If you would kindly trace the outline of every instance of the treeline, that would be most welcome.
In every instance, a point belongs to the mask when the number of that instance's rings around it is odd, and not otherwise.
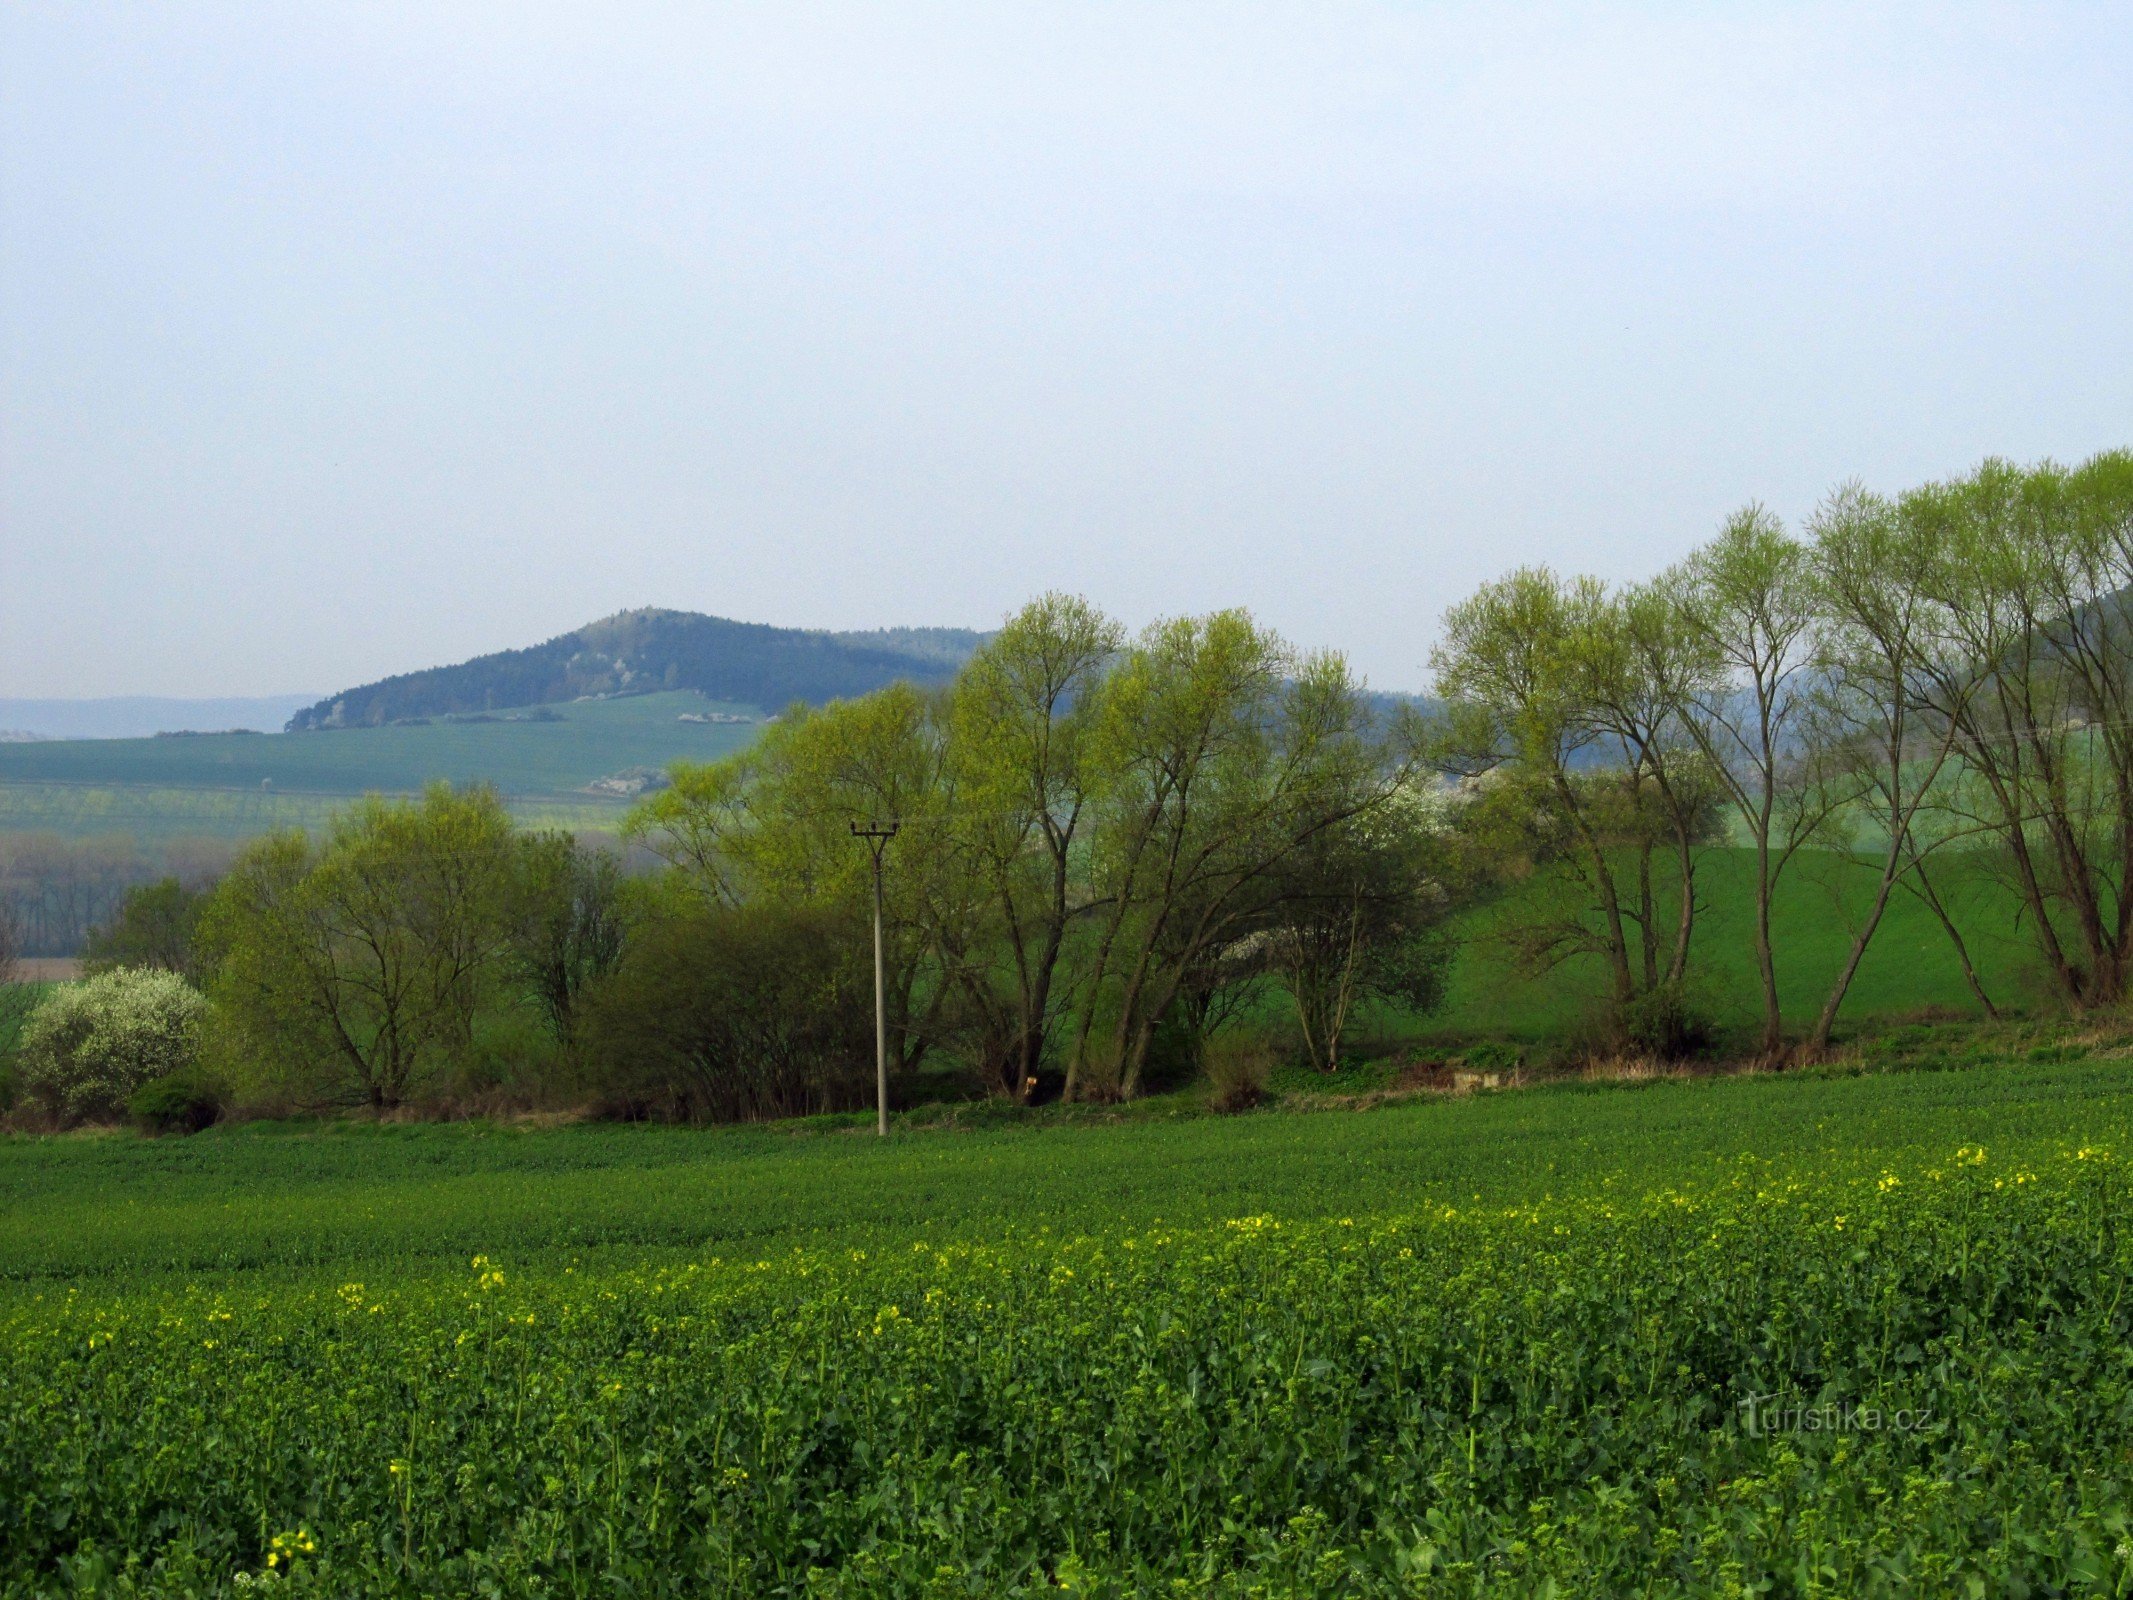
[[[747,751],[717,765],[676,768],[673,786],[640,804],[625,830],[666,862],[671,894],[697,909],[684,941],[724,918],[802,913],[849,920],[854,951],[873,867],[853,823],[897,825],[886,853],[887,1009],[892,1047],[905,1074],[939,1057],[968,1062],[990,1089],[1006,1096],[1124,1097],[1197,1066],[1207,1039],[1277,989],[1317,1063],[1337,1062],[1344,1028],[1370,994],[1425,1008],[1436,996],[1446,954],[1437,933],[1452,902],[1432,783],[1419,764],[1418,724],[1381,713],[1336,655],[1299,653],[1237,611],[1160,623],[1134,639],[1083,601],[1053,594],[1022,610],[938,693],[902,685],[816,710],[796,709]]]
[[[1889,498],[1844,485],[1795,530],[1750,506],[1676,567],[1627,587],[1530,568],[1488,584],[1448,612],[1427,707],[1368,695],[1337,656],[1298,651],[1238,611],[1162,622],[1134,636],[1081,600],[1051,594],[1026,607],[940,686],[901,685],[787,714],[742,754],[680,767],[629,815],[621,855],[560,834],[520,832],[485,789],[356,805],[317,838],[280,833],[249,845],[209,893],[175,881],[135,891],[90,947],[96,972],[169,967],[205,993],[199,1009],[144,992],[128,1015],[185,1017],[210,1078],[259,1104],[396,1106],[494,1095],[701,1120],[852,1108],[872,1093],[871,849],[856,829],[895,829],[882,854],[885,1015],[896,1092],[1096,1100],[1131,1097],[1205,1071],[1239,1104],[1263,1082],[1271,1046],[1327,1070],[1374,1002],[1421,1014],[1440,1002],[1456,936],[1497,940],[1529,975],[1574,968],[1603,978],[1579,1048],[1678,1058],[1715,1040],[1696,970],[1700,867],[1714,848],[1746,858],[1762,1055],[1823,1050],[1893,896],[1910,894],[1935,913],[1988,1012],[1941,870],[1953,852],[2012,891],[2048,985],[2074,1009],[2119,1004],[2133,952],[2133,455],[2116,451],[2073,468],[2001,464]],[[1832,980],[1806,996],[1783,993],[1770,905],[1780,882],[1813,852],[1869,885]]]
[[[1437,786],[1420,765],[1420,723],[1381,711],[1336,657],[1300,653],[1238,612],[1163,623],[1135,638],[1079,600],[1051,595],[1024,609],[942,688],[895,687],[819,709],[795,708],[741,756],[673,770],[673,786],[639,804],[624,832],[657,869],[626,874],[619,856],[563,835],[517,831],[492,792],[435,787],[419,801],[365,800],[317,837],[285,832],[250,844],[209,894],[173,882],[137,891],[91,945],[90,970],[118,1004],[124,972],[169,967],[205,991],[200,1013],[144,993],[130,1013],[184,1018],[207,1080],[257,1105],[468,1103],[489,1095],[596,1105],[616,1114],[725,1120],[848,1108],[872,1097],[872,856],[853,825],[895,825],[883,867],[888,1035],[899,1097],[930,1075],[938,1093],[1108,1100],[1200,1071],[1210,1039],[1242,1015],[1279,1003],[1317,1064],[1336,1065],[1351,1018],[1375,995],[1426,1008],[1441,989],[1451,892]],[[71,1115],[114,1110],[126,1070],[67,1063],[37,1043],[27,1087]]]
[[[1915,893],[1937,914],[1982,1004],[1991,1008],[1933,874],[1938,853],[1960,848],[2014,892],[2048,984],[2071,1007],[2111,1006],[2125,997],[2133,929],[2133,455],[2119,450],[2072,468],[1989,461],[1970,475],[1887,498],[1850,483],[1831,494],[1796,534],[1758,506],[1736,513],[1711,542],[1650,582],[1618,588],[1537,568],[1511,573],[1450,610],[1435,665],[1446,709],[1432,740],[1435,765],[1468,781],[1462,828],[1500,874],[1546,865],[1553,893],[1522,896],[1502,927],[1528,971],[1584,957],[1604,970],[1613,1008],[1644,1043],[1676,1049],[1700,1026],[1689,998],[1699,850],[1717,842],[1750,850],[1762,1049],[1775,1056],[1789,1045],[1769,912],[1777,882],[1808,850],[1839,851],[1872,867],[1873,892],[1832,985],[1815,997],[1804,1044],[1822,1048],[1893,893]]]
[[[240,847],[233,840],[181,837],[146,843],[124,832],[75,838],[52,831],[0,831],[0,916],[23,955],[70,956],[78,954],[94,929],[112,922],[129,890],[169,876],[195,888],[211,883],[225,871]]]

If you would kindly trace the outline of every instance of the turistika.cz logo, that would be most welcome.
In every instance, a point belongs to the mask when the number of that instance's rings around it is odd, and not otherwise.
[[[1781,1433],[1916,1431],[1930,1425],[1935,1414],[1932,1407],[1905,1408],[1884,1412],[1881,1408],[1849,1402],[1824,1402],[1816,1405],[1784,1404],[1782,1395],[1774,1393],[1745,1397],[1738,1403],[1746,1436],[1754,1438]]]

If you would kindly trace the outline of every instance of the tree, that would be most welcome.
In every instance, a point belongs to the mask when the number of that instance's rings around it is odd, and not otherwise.
[[[1532,881],[1500,928],[1520,966],[1537,974],[1584,954],[1603,963],[1614,1026],[1630,1032],[1631,1018],[1655,1007],[1678,1012],[1691,952],[1698,847],[1709,832],[1713,796],[1708,767],[1689,746],[1677,713],[1704,666],[1669,602],[1653,589],[1613,596],[1596,579],[1565,579],[1543,568],[1514,571],[1450,610],[1433,664],[1442,705],[1430,743],[1434,764],[1464,782],[1459,833],[1500,881]],[[1663,854],[1673,862],[1672,912],[1654,862]]]
[[[203,916],[202,936],[214,962],[213,995],[256,1048],[293,1069],[322,1076],[331,1092],[348,1092],[377,1109],[395,1107],[440,1066],[464,1053],[507,946],[506,916],[515,862],[510,822],[492,789],[455,790],[439,783],[415,803],[369,798],[334,817],[322,846],[295,832],[268,836],[239,858]]]
[[[1315,835],[1277,870],[1279,888],[1264,937],[1268,962],[1291,1001],[1310,1061],[1322,1072],[1337,1070],[1344,1031],[1358,1006],[1370,999],[1393,1000],[1419,1013],[1433,1009],[1441,997],[1449,947],[1439,935],[1442,918],[1453,902],[1443,880],[1443,851],[1436,849],[1431,809],[1419,794],[1406,793],[1395,801]]]
[[[1154,624],[1130,650],[1107,682],[1097,747],[1112,782],[1092,844],[1093,890],[1105,907],[1084,989],[1068,1091],[1112,1087],[1128,1097],[1138,1093],[1156,1031],[1185,987],[1214,955],[1250,929],[1251,916],[1264,906],[1266,876],[1319,833],[1386,803],[1405,775],[1373,733],[1369,708],[1338,656],[1297,654],[1240,611]]]
[[[624,946],[629,919],[624,900],[621,863],[612,852],[584,847],[568,832],[552,831],[524,836],[517,841],[517,860],[505,907],[508,962],[518,980],[531,995],[553,1037],[566,1047],[574,1043],[581,1000],[586,990],[615,968]]]
[[[1896,887],[1910,876],[1949,930],[1972,986],[1984,999],[1960,937],[1924,878],[1926,853],[1951,836],[1921,837],[1952,754],[1971,677],[1964,671],[1948,675],[1935,655],[1945,631],[1930,595],[1932,570],[1943,556],[1932,522],[1853,483],[1834,492],[1811,518],[1813,581],[1818,613],[1814,653],[1818,715],[1813,741],[1823,762],[1843,774],[1836,783],[1843,800],[1868,817],[1879,835],[1881,860],[1873,895],[1806,1040],[1810,1053],[1826,1049],[1835,1019]],[[1931,689],[1939,667],[1947,694],[1935,702]]]
[[[1755,855],[1753,941],[1763,1010],[1762,1050],[1773,1057],[1783,1048],[1783,1024],[1771,931],[1771,904],[1779,876],[1822,819],[1818,807],[1786,807],[1799,793],[1788,780],[1800,757],[1799,725],[1805,712],[1817,596],[1806,551],[1771,513],[1754,504],[1733,515],[1715,537],[1665,579],[1680,624],[1706,655],[1706,669],[1692,676],[1681,707],[1682,721],[1707,759],[1748,836]]]
[[[84,971],[92,975],[120,967],[155,968],[176,973],[198,987],[205,979],[196,941],[199,919],[209,897],[206,891],[190,888],[175,876],[127,889],[112,919],[90,932],[83,947]]]
[[[2027,469],[1993,459],[1965,478],[1922,488],[1904,497],[1905,514],[1930,527],[1944,554],[1923,576],[1939,631],[1919,697],[1920,713],[1951,722],[1963,772],[1961,808],[1974,825],[1994,835],[2047,972],[2061,995],[2075,1007],[2106,1006],[2123,998],[2133,954],[2133,896],[2125,889],[2133,858],[2133,484],[2133,453],[2117,450],[2071,470],[2049,462]]]
[[[850,823],[895,818],[903,822],[886,882],[886,982],[890,1039],[899,1071],[914,1070],[952,1027],[952,987],[943,971],[970,918],[968,879],[958,874],[943,822],[948,809],[943,741],[936,697],[904,684],[859,699],[791,709],[750,749],[709,767],[677,766],[673,787],[635,808],[623,828],[678,868],[671,884],[690,899],[724,908],[769,904],[853,913],[871,901],[871,862],[850,835]]]
[[[953,850],[981,886],[980,915],[969,924],[972,942],[953,967],[979,1026],[979,1052],[990,1080],[1011,1097],[1027,1097],[1047,1061],[1068,985],[1060,982],[1071,928],[1090,908],[1075,879],[1075,853],[1105,792],[1107,776],[1090,734],[1100,717],[1104,678],[1123,642],[1120,628],[1080,598],[1053,593],[1019,611],[968,663],[949,692],[947,718],[954,808],[949,817]]]
[[[120,968],[54,990],[31,1016],[19,1042],[23,1084],[56,1116],[70,1122],[120,1113],[133,1092],[149,1081],[187,1071],[197,1060],[206,1001],[190,984],[169,971]]]

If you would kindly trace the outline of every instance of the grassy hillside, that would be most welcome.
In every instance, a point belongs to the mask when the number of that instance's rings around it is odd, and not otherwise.
[[[368,792],[411,793],[433,779],[494,783],[522,817],[551,823],[619,816],[621,799],[586,791],[594,781],[636,768],[658,770],[678,759],[713,760],[747,744],[760,725],[684,723],[682,714],[756,714],[755,709],[678,691],[547,707],[554,720],[436,721],[424,726],[352,728],[297,734],[237,735],[0,745],[0,831],[51,829],[65,833],[129,832],[144,838],[175,834],[243,835],[278,826],[315,824],[346,798]]]
[[[1587,1014],[1604,993],[1604,975],[1596,959],[1580,958],[1537,978],[1516,972],[1490,930],[1519,909],[1513,898],[1469,917],[1446,1004],[1434,1028],[1536,1041],[1562,1035]],[[1872,894],[1876,871],[1846,857],[1804,853],[1781,880],[1772,913],[1780,992],[1790,1025],[1804,1028],[1818,1012]],[[1969,1013],[1978,1009],[1940,923],[1914,896],[1898,891],[1851,988],[1839,1019],[1891,1017],[1935,1007]],[[1752,853],[1744,849],[1713,849],[1698,868],[1699,913],[1693,945],[1692,984],[1701,1008],[1726,1027],[1746,1029],[1760,1017],[1752,938]],[[1999,1005],[2022,1004],[2034,999],[2028,941],[2018,926],[2013,898],[1979,870],[1977,857],[1950,855],[1935,865],[1935,879],[1963,931],[1987,991]]]

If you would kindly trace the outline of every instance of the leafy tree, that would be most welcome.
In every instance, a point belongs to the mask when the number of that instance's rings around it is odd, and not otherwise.
[[[2133,453],[2115,450],[2072,470],[2049,462],[2027,469],[1993,459],[1967,477],[1913,491],[1903,502],[1906,515],[1930,530],[1940,554],[1921,576],[1938,630],[1919,688],[1918,713],[1951,724],[1963,774],[1961,806],[1971,824],[1992,834],[2048,975],[2067,1002],[2090,1008],[2123,999],[2133,952],[2133,895],[2126,891],[2133,860],[2133,483]]]
[[[1763,1016],[1761,1045],[1767,1055],[1783,1049],[1783,1023],[1771,930],[1771,904],[1779,877],[1828,813],[1823,805],[1787,805],[1806,793],[1793,780],[1802,759],[1801,730],[1809,702],[1813,637],[1820,602],[1806,549],[1765,508],[1750,505],[1730,518],[1717,535],[1664,580],[1680,626],[1703,654],[1702,670],[1688,673],[1678,712],[1748,836],[1754,852],[1753,944]]]
[[[871,859],[851,835],[853,822],[902,820],[885,883],[886,980],[890,1042],[898,1071],[914,1070],[954,1027],[953,988],[945,969],[968,939],[970,883],[959,873],[944,824],[950,811],[937,698],[900,684],[861,699],[835,702],[818,710],[794,706],[748,750],[713,766],[677,766],[672,787],[635,808],[623,830],[677,867],[672,886],[682,897],[716,907],[783,906],[858,916],[872,901]]]
[[[1278,869],[1279,894],[1270,913],[1265,941],[1270,964],[1292,1003],[1309,1058],[1323,1072],[1338,1069],[1343,1034],[1358,1006],[1372,999],[1395,1001],[1418,1013],[1433,1010],[1442,996],[1449,946],[1441,936],[1442,919],[1454,903],[1446,877],[1447,855],[1439,843],[1431,806],[1412,793],[1313,836]]]
[[[1105,678],[1122,644],[1121,629],[1082,599],[1054,593],[1025,606],[967,665],[951,689],[946,710],[955,808],[948,820],[957,863],[975,878],[975,910],[953,971],[969,1001],[986,1075],[1010,1096],[1026,1097],[1048,1060],[1066,996],[1070,930],[1089,908],[1076,876],[1077,852],[1105,795],[1108,776],[1091,735],[1101,713]]]
[[[1432,730],[1431,753],[1436,765],[1464,782],[1459,831],[1472,853],[1502,882],[1539,877],[1498,926],[1522,966],[1537,973],[1584,954],[1601,960],[1617,1025],[1657,1004],[1677,1005],[1691,956],[1697,848],[1709,834],[1713,799],[1711,776],[1679,725],[1678,711],[1703,666],[1669,604],[1652,589],[1612,596],[1596,579],[1563,579],[1545,568],[1514,571],[1450,610],[1433,663],[1444,706]],[[1655,863],[1663,854],[1674,862],[1671,911]]]
[[[1934,702],[1934,674],[1944,629],[1932,596],[1934,566],[1944,557],[1932,520],[1918,517],[1916,503],[1892,502],[1851,483],[1829,495],[1810,521],[1816,608],[1816,716],[1809,732],[1820,766],[1843,774],[1836,783],[1845,814],[1867,819],[1879,836],[1880,857],[1873,895],[1806,1040],[1810,1053],[1826,1048],[1837,1015],[1897,885],[1910,883],[1947,926],[1966,975],[1988,1012],[1992,1010],[1957,931],[1925,878],[1927,853],[1956,835],[1944,828],[1929,838],[1930,817],[1955,748],[1962,706],[1974,680],[1963,672],[1944,682],[1950,697]]]
[[[504,907],[507,965],[532,998],[554,1038],[566,1047],[574,1042],[580,1003],[586,990],[617,966],[629,924],[621,862],[612,852],[584,847],[568,832],[550,831],[524,836],[517,841],[517,862]]]
[[[192,888],[173,876],[127,889],[113,919],[90,932],[83,949],[85,972],[92,975],[120,967],[158,968],[176,973],[197,987],[206,980],[196,943],[199,919],[210,895],[205,890]]]
[[[1208,960],[1250,931],[1253,916],[1266,906],[1266,877],[1319,833],[1384,804],[1399,787],[1366,702],[1338,656],[1299,655],[1239,611],[1155,624],[1129,650],[1106,683],[1096,741],[1111,782],[1092,844],[1093,890],[1105,907],[1081,999],[1082,1015],[1068,1088],[1138,1093],[1157,1028]]]
[[[266,1056],[380,1109],[398,1106],[443,1063],[464,1056],[508,948],[507,915],[516,862],[511,824],[493,790],[438,784],[415,803],[369,798],[337,816],[319,846],[295,832],[264,837],[241,857],[216,892],[201,925],[215,971],[212,993],[245,1039]]]

